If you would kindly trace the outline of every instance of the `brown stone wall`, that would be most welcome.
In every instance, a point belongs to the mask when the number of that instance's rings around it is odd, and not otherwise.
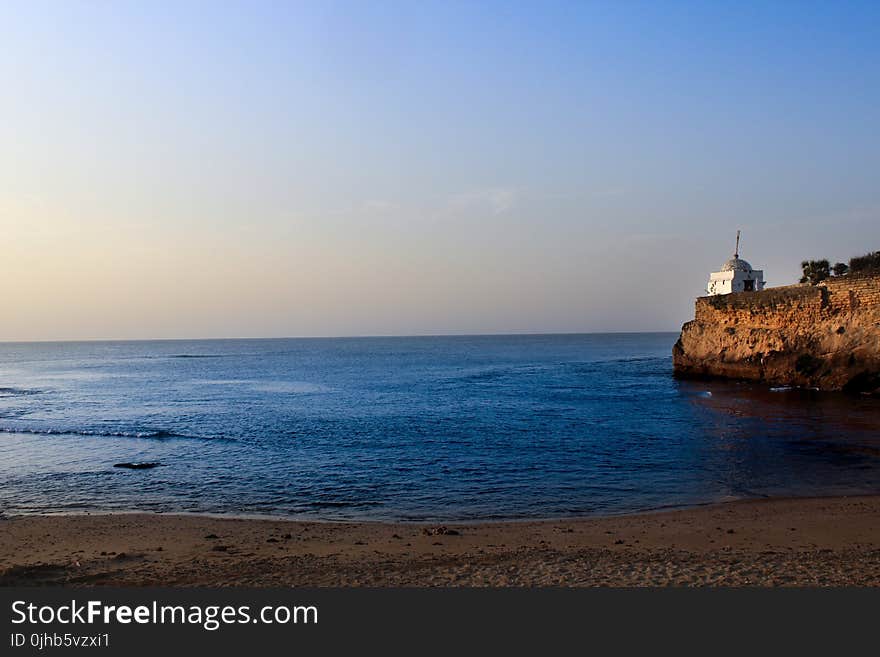
[[[757,292],[701,297],[696,300],[695,321],[719,325],[770,328],[780,328],[794,323],[815,322],[831,318],[840,313],[852,312],[858,309],[871,310],[880,308],[880,275],[832,278],[818,286],[798,285],[768,289]]]
[[[844,310],[854,310],[858,308],[880,308],[880,274],[859,276],[855,275],[829,279],[823,283],[830,293],[832,306]]]

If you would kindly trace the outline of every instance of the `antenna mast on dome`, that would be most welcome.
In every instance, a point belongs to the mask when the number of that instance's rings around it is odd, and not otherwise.
[[[738,259],[740,236],[740,230],[737,230],[736,241],[736,247],[734,257]]]

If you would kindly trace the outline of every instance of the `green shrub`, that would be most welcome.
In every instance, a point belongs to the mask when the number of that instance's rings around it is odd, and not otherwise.
[[[801,266],[803,271],[803,275],[799,282],[803,283],[808,283],[815,285],[826,279],[830,276],[830,265],[827,259],[811,261],[802,261]]]
[[[849,268],[851,272],[858,272],[880,270],[880,251],[869,253],[862,256],[852,258],[849,263]]]

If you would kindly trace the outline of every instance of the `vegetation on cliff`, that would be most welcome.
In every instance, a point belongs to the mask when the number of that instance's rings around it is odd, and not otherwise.
[[[815,285],[828,278],[830,274],[830,266],[827,258],[822,260],[804,261],[801,264],[803,275],[800,280],[801,283],[808,283]]]
[[[880,250],[863,256],[853,258],[850,260],[849,269],[853,272],[880,272]]]
[[[832,267],[827,259],[813,260],[804,260],[801,265],[803,275],[799,281],[803,284],[808,283],[812,285],[816,285],[832,276],[838,277],[853,273],[861,273],[880,272],[880,251],[851,258],[848,264],[837,262]]]

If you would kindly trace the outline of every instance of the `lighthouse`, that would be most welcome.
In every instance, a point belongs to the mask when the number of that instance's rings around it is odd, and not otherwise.
[[[736,292],[748,292],[759,291],[764,289],[763,270],[756,270],[746,261],[739,257],[740,231],[737,231],[736,248],[733,257],[723,264],[720,271],[711,273],[707,287],[708,295],[721,295]]]

